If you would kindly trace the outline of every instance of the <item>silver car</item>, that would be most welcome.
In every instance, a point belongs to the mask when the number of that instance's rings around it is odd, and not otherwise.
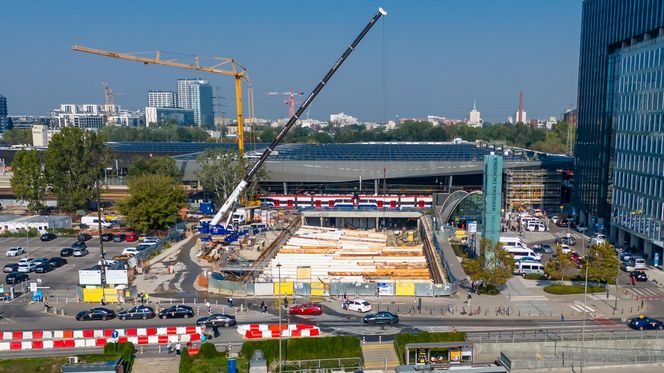
[[[8,249],[6,253],[6,256],[10,257],[13,256],[17,256],[25,253],[24,249],[21,247],[12,247]]]

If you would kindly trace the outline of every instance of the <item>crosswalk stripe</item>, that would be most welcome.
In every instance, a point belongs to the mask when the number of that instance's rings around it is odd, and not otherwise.
[[[590,312],[592,313],[597,311],[595,310],[589,306],[585,306],[581,304],[576,304],[572,305],[572,304],[569,306],[578,312],[584,312],[584,308],[586,312]]]

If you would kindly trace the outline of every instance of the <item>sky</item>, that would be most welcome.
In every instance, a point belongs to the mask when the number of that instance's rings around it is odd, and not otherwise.
[[[433,115],[464,119],[475,101],[485,121],[502,122],[517,109],[519,91],[524,93],[524,108],[529,118],[555,116],[576,104],[581,10],[581,0],[515,0],[359,1],[355,0],[315,1],[124,1],[4,1],[0,15],[0,35],[4,35],[0,60],[0,94],[7,96],[10,115],[27,114],[43,115],[62,104],[104,103],[102,82],[107,81],[116,94],[115,103],[129,109],[141,109],[147,105],[147,90],[176,90],[176,79],[199,77],[218,87],[220,107],[226,117],[236,115],[233,77],[151,65],[70,51],[71,44],[128,53],[160,50],[188,55],[232,57],[247,68],[254,89],[256,118],[286,118],[288,109],[283,97],[266,95],[270,91],[303,91],[307,96],[381,6],[390,14],[375,25],[307,111],[310,118],[327,119],[331,113],[345,112],[362,120],[377,121]],[[178,61],[193,62],[184,55]]]

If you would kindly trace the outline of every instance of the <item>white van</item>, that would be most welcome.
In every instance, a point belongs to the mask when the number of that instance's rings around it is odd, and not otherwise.
[[[517,274],[521,275],[532,274],[543,275],[545,267],[541,263],[532,261],[520,261],[516,263],[516,270]]]
[[[546,228],[544,224],[540,222],[538,222],[530,221],[526,227],[527,232],[528,231],[535,232],[542,232],[546,231]]]
[[[507,251],[507,248],[512,247],[516,247],[528,249],[528,247],[523,240],[519,237],[509,237],[501,236],[499,240],[499,242],[503,244],[503,246]]]
[[[83,216],[81,219],[81,223],[86,225],[91,228],[95,228],[99,226],[98,225],[99,221],[97,216]],[[101,223],[102,228],[110,228],[113,224],[106,222],[104,218],[102,216]]]
[[[541,255],[536,253],[531,250],[527,248],[517,247],[511,246],[509,247],[503,247],[506,251],[514,256],[514,259],[518,261],[526,257],[534,258],[537,262],[541,260]]]
[[[645,259],[640,257],[632,257],[625,263],[624,264],[624,269],[628,272],[629,272],[640,270],[644,270],[648,267],[647,266]]]

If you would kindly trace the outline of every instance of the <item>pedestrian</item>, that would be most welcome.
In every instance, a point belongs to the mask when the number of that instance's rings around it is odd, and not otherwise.
[[[181,344],[178,340],[178,342],[175,347],[176,355],[178,355],[179,357],[181,350]]]
[[[287,297],[284,297],[284,306],[287,310],[288,306],[288,301]]]
[[[215,338],[219,336],[220,335],[219,331],[218,326],[213,324],[212,331],[213,331],[213,335]]]
[[[632,286],[635,286],[636,282],[636,276],[632,275],[629,277],[631,278],[631,282]]]
[[[50,311],[51,307],[49,304],[48,297],[46,297],[44,301],[44,308],[46,312]]]
[[[347,294],[345,291],[343,295],[343,300],[347,300]]]
[[[565,321],[564,314],[561,313],[560,320],[561,318],[561,322],[564,322]]]
[[[470,306],[470,302],[472,298],[472,295],[469,293],[468,292],[467,299],[466,303]]]
[[[167,352],[169,355],[172,351],[173,346],[171,341],[168,341],[167,346]]]
[[[149,297],[149,294],[148,293],[144,293],[145,304],[146,303],[150,304],[148,303],[150,303]]]
[[[644,305],[644,300],[643,299],[641,300],[640,309],[643,309]]]
[[[212,314],[211,309],[211,305],[209,301],[210,300],[206,301],[206,305],[205,303],[208,313],[208,314]]]
[[[145,303],[145,296],[143,292],[142,292],[138,294],[139,298],[140,301],[142,305]]]
[[[100,302],[102,306],[106,306],[107,304],[104,297],[102,297]]]
[[[377,287],[375,291],[375,295],[378,299],[380,296],[380,288]]]
[[[234,307],[234,301],[232,297],[229,297],[228,299],[228,303],[230,307]]]
[[[263,313],[267,312],[265,310],[265,302],[263,301],[261,301],[260,308],[261,312]]]

